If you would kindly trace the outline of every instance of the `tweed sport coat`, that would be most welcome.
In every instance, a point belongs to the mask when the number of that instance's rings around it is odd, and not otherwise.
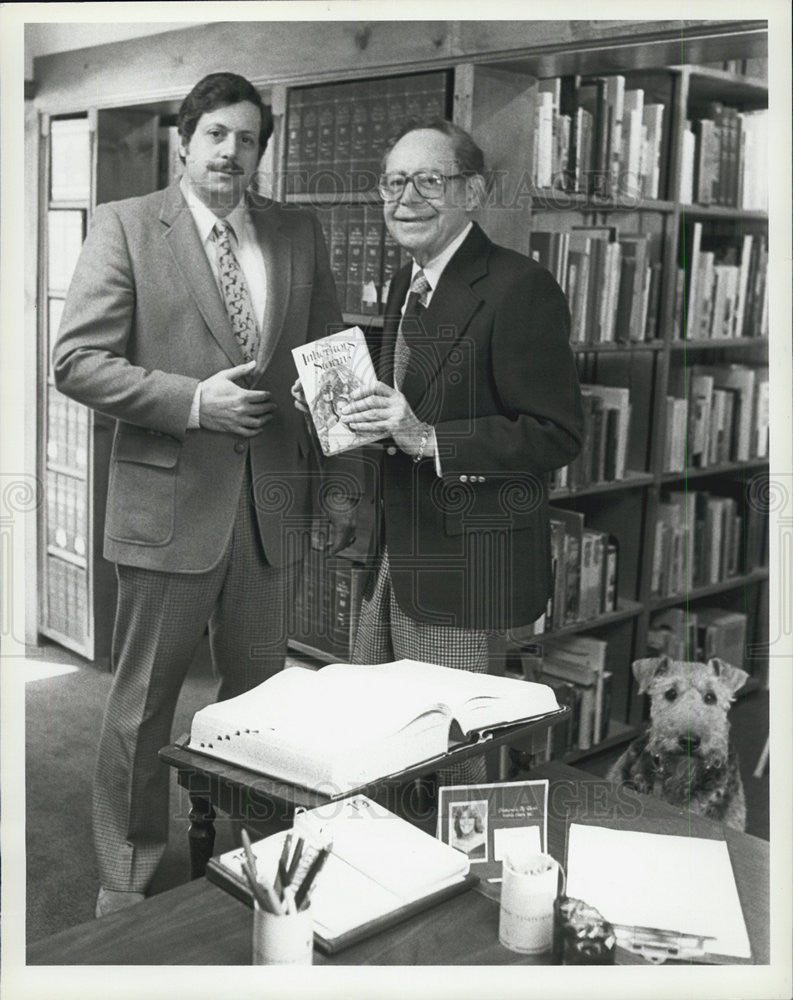
[[[55,380],[59,391],[117,420],[110,464],[104,555],[114,562],[157,570],[202,573],[217,563],[231,534],[246,460],[250,457],[260,537],[271,565],[282,565],[295,559],[299,536],[308,529],[316,462],[304,416],[295,409],[289,389],[297,376],[290,349],[340,328],[341,319],[320,226],[310,211],[249,196],[249,207],[267,269],[266,312],[257,367],[247,386],[269,390],[278,410],[259,435],[249,438],[202,429],[186,429],[196,384],[213,374],[244,362],[187,203],[177,183],[161,192],[98,206],[73,277],[54,353]]]
[[[382,513],[381,539],[387,545],[394,594],[402,610],[418,621],[469,628],[504,629],[530,623],[544,611],[551,585],[547,473],[570,462],[582,447],[583,417],[575,363],[569,344],[569,313],[564,295],[550,273],[531,259],[492,243],[476,224],[444,270],[427,310],[405,330],[412,361],[401,389],[417,416],[435,426],[442,471],[438,478],[433,458],[415,463],[409,455],[389,444],[381,451],[378,506]],[[369,331],[370,346],[380,379],[393,385],[394,341],[412,270],[408,266],[393,276],[383,331]]]

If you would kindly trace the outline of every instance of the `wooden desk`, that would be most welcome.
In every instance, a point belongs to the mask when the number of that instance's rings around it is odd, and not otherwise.
[[[185,735],[175,743],[159,750],[160,761],[176,769],[178,783],[187,790],[191,803],[189,837],[191,878],[204,876],[207,863],[213,852],[215,809],[243,819],[255,830],[261,828],[262,836],[289,825],[296,807],[309,809],[329,801],[331,797],[321,792],[299,788],[283,781],[188,749],[189,736]],[[389,778],[382,779],[344,794],[361,793],[379,801],[393,812],[434,834],[434,804],[416,799],[415,779],[436,771],[438,759],[418,765]],[[484,744],[462,745],[443,760],[461,761],[484,753],[489,755],[534,732],[543,730],[563,720],[570,709],[562,709],[530,722],[504,727]]]
[[[228,894],[201,878],[113,915],[75,927],[28,946],[28,965],[103,965],[107,964],[156,965],[248,965],[251,960],[251,910]],[[444,903],[330,958],[315,952],[315,965],[485,965],[540,964],[540,960],[510,952],[498,943],[498,904],[474,890]],[[562,861],[566,826],[570,821],[607,823],[668,833],[719,836],[720,827],[654,799],[645,797],[554,762],[537,769],[531,777],[550,779],[548,836],[550,853]],[[756,965],[769,963],[769,846],[766,842],[727,828],[725,832]],[[620,950],[619,963],[632,964],[638,960]]]

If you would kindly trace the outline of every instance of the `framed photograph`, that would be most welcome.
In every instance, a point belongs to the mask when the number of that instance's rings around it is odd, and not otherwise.
[[[467,854],[472,864],[488,860],[488,799],[449,803],[449,845]]]
[[[540,780],[464,786],[439,787],[439,801],[437,837],[451,846],[467,854],[473,871],[480,876],[483,885],[500,883],[503,858],[512,845],[544,853],[547,843],[547,814],[548,780]]]

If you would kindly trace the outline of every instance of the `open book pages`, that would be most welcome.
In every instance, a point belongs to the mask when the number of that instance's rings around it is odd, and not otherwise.
[[[405,905],[463,880],[469,872],[468,856],[440,842],[363,795],[319,807],[295,818],[295,835],[304,838],[304,852],[293,881],[299,885],[302,876],[301,869],[307,868],[319,847],[332,842],[332,849],[310,896],[315,932],[330,940],[390,913]],[[257,873],[273,882],[286,831],[253,843]],[[239,850],[220,855],[213,864],[241,882],[243,852]],[[312,827],[318,834],[312,837]]]
[[[373,387],[377,380],[363,332],[358,326],[308,343],[292,350],[294,361],[324,455],[334,455],[377,440],[383,435],[350,430],[341,418],[340,410],[349,400],[352,393],[359,389]]]
[[[197,711],[191,727],[191,749],[333,796],[447,753],[453,724],[468,742],[486,728],[539,717],[559,709],[552,689],[544,685],[463,671],[412,661],[406,660],[377,665],[332,664],[317,671],[296,667],[286,669],[245,694]]]

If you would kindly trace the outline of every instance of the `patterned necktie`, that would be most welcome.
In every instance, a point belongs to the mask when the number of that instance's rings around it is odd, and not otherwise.
[[[221,290],[233,332],[241,348],[245,360],[250,361],[256,358],[259,344],[259,332],[253,309],[251,297],[241,268],[231,246],[230,236],[231,228],[227,220],[218,220],[213,229]]]
[[[410,355],[410,349],[403,332],[407,320],[416,320],[419,315],[419,309],[424,307],[426,303],[426,294],[430,291],[431,286],[423,271],[419,270],[413,278],[402,317],[397,332],[394,355],[394,386],[399,389],[402,385],[407,368]]]

